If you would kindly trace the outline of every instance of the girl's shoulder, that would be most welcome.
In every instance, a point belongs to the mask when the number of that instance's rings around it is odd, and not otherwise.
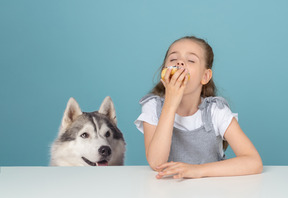
[[[151,101],[156,101],[156,103],[162,103],[164,102],[164,98],[154,94],[150,93],[148,94],[147,94],[140,99],[139,103],[142,105],[146,103],[148,103],[146,102],[153,100]]]
[[[222,97],[208,97],[210,98],[205,98],[201,104],[202,108],[206,108],[207,109],[203,110],[202,118],[205,117],[210,117],[210,119],[206,119],[206,121],[209,121],[213,124],[209,127],[212,127],[213,125],[216,135],[220,135],[224,140],[224,135],[227,129],[233,118],[236,118],[237,122],[238,120],[238,113],[233,113],[230,108],[228,102]],[[205,123],[205,118],[204,121]]]
[[[228,103],[226,99],[222,97],[218,96],[212,97],[213,96],[209,97],[202,98],[202,101],[200,105],[199,104],[199,109],[202,110],[206,108],[211,109],[211,107],[216,105],[219,109],[222,109],[226,107],[230,108]]]
[[[142,110],[147,108],[148,109],[152,112],[155,112],[157,117],[159,118],[161,113],[162,107],[164,103],[164,98],[157,95],[153,94],[150,93],[141,98],[139,102],[142,106]]]

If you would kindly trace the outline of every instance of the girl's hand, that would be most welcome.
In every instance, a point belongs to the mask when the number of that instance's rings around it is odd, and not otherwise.
[[[155,176],[157,177],[155,178],[160,179],[165,176],[173,176],[174,179],[189,178],[200,178],[202,177],[201,170],[201,165],[196,165],[179,162],[175,162],[171,161],[163,164],[155,169],[158,171],[158,175]]]
[[[182,99],[185,87],[186,87],[188,80],[188,70],[183,68],[182,68],[178,70],[177,70],[174,75],[170,78],[170,74],[172,69],[168,69],[164,77],[164,80],[160,79],[163,84],[165,88],[165,103],[166,103],[170,104],[167,106],[172,107],[176,110],[178,107]]]

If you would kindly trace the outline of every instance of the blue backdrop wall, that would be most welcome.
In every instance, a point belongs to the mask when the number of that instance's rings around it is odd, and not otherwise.
[[[118,118],[119,128],[123,131],[127,144],[125,165],[147,165],[144,146],[144,137],[135,127],[133,123],[140,113],[139,99],[150,90],[157,81],[153,77],[162,62],[165,52],[172,41],[186,35],[193,35],[206,39],[212,46],[215,54],[214,77],[220,95],[225,97],[229,102],[233,111],[239,113],[239,121],[243,130],[252,141],[260,153],[265,165],[288,165],[287,89],[286,84],[287,80],[288,12],[288,2],[283,0],[269,1],[230,1],[226,0],[182,1],[163,0],[157,1],[132,1],[58,0],[41,1],[37,0],[0,0],[0,166],[45,166],[49,164],[49,152],[50,146],[57,134],[61,119],[68,99],[73,96],[79,103],[83,111],[93,111],[98,109],[105,96],[110,95],[115,104]],[[234,157],[233,152],[229,148],[227,157]]]

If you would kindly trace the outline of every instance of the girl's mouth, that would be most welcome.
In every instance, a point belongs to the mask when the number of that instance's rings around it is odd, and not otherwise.
[[[172,76],[177,70],[183,68],[179,66],[167,66],[165,67],[164,68],[161,73],[161,79],[164,79],[167,69],[172,69],[170,75],[171,78]],[[189,72],[187,73],[188,79],[189,81],[190,78],[190,73]]]

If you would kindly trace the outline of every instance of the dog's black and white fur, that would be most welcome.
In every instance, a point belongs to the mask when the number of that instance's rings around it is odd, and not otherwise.
[[[105,166],[122,165],[124,164],[125,146],[126,144],[122,132],[117,127],[117,123],[116,114],[113,102],[108,95],[101,104],[99,111],[91,112],[90,113],[82,112],[78,104],[74,98],[70,98],[63,116],[62,121],[58,135],[51,148],[51,158],[50,165],[55,166]]]

